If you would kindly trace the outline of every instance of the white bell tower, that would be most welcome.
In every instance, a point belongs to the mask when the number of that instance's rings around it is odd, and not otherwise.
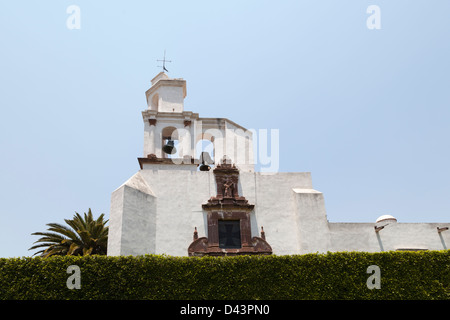
[[[146,91],[147,104],[149,109],[160,112],[184,112],[184,99],[186,96],[186,81],[182,79],[171,79],[163,72],[161,72],[151,80],[152,85],[151,88]]]
[[[142,112],[144,123],[144,143],[143,158],[138,158],[141,168],[166,169],[179,169],[196,171],[199,166],[201,171],[206,171],[207,166],[218,164],[225,156],[240,169],[246,172],[254,172],[252,136],[253,132],[225,118],[200,118],[198,114],[190,111],[184,111],[184,99],[186,95],[186,81],[181,78],[170,78],[165,72],[161,72],[151,80],[151,87],[146,91],[147,109]],[[212,143],[213,149],[202,157],[199,143],[202,139]]]

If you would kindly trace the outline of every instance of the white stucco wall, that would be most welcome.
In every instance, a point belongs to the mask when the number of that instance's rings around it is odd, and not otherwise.
[[[391,223],[377,233],[374,230],[374,223],[331,223],[327,221],[324,197],[322,193],[313,189],[310,173],[280,173],[240,172],[239,181],[239,194],[245,196],[255,207],[251,214],[251,226],[252,236],[258,236],[263,225],[267,240],[276,255],[295,254],[335,251],[366,251],[371,252],[404,249],[417,249],[440,250],[450,247],[450,230],[438,233],[436,227],[450,227],[450,223]],[[178,170],[181,166],[171,165],[144,165],[144,168],[113,192],[111,199],[110,228],[108,247],[108,255],[137,255],[150,253],[180,256],[187,256],[187,249],[192,240],[194,227],[197,227],[199,237],[207,236],[207,219],[201,205],[211,197],[216,195],[216,186],[213,171],[205,172],[195,171],[195,166],[184,166],[185,170]]]
[[[109,255],[117,255],[154,253],[181,256],[187,255],[187,249],[192,240],[194,227],[197,227],[199,237],[207,236],[206,212],[201,207],[210,197],[216,195],[216,186],[213,171],[205,172],[186,170],[167,170],[170,165],[160,166],[154,171],[156,165],[148,165],[113,193],[111,203],[109,246],[108,249]],[[275,254],[286,254],[299,253],[298,232],[294,200],[293,187],[311,188],[311,179],[309,173],[286,173],[272,174],[241,172],[239,183],[239,193],[247,198],[250,203],[257,204],[251,214],[252,236],[260,236],[260,226],[264,226],[267,240],[273,248]],[[133,182],[141,177],[150,191],[146,190],[138,183]]]
[[[112,193],[112,197],[109,224],[108,247],[108,255],[137,255],[145,253],[151,253],[155,251],[156,243],[155,237],[156,233],[157,212],[156,205],[157,199],[139,172]]]
[[[438,234],[437,227],[450,227],[450,223],[391,223],[377,233],[374,229],[374,223],[329,223],[330,237],[329,251],[361,251],[374,252],[395,250],[410,249],[440,250],[447,249],[450,244],[450,231],[445,231]]]

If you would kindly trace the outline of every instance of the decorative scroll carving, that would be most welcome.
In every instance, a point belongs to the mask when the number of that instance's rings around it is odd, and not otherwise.
[[[195,239],[190,245],[188,249],[188,252],[189,256],[201,256],[205,254],[206,254],[208,247],[208,239],[205,237],[200,237],[202,238]]]

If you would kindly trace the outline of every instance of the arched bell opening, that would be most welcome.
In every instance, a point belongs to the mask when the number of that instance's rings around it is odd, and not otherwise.
[[[178,154],[179,138],[177,129],[175,127],[169,126],[170,127],[165,127],[162,131],[162,158],[177,158]]]
[[[199,171],[209,171],[213,166],[214,168],[214,146],[213,142],[207,139],[202,139],[198,141],[197,141],[195,149],[196,151],[196,159],[200,159]]]
[[[196,140],[195,149],[195,153],[196,159],[200,159],[199,171],[207,171],[211,170],[214,166],[215,160],[214,162],[215,156],[215,137],[211,133],[207,133],[203,132],[203,133],[197,135]]]

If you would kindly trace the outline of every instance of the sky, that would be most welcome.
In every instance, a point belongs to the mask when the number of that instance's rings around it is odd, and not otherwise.
[[[166,52],[168,76],[187,80],[185,109],[206,117],[227,118],[249,129],[279,130],[279,172],[311,172],[313,188],[324,193],[328,221],[333,222],[374,222],[380,215],[391,214],[400,222],[450,222],[450,124],[450,32],[450,1],[313,0],[309,1],[235,1],[114,1],[2,1],[0,5],[0,180],[0,257],[31,256],[35,251],[28,250],[39,237],[30,233],[47,230],[46,223],[59,223],[91,208],[96,217],[102,212],[109,218],[111,193],[140,169],[137,159],[143,153],[143,122],[141,112],[147,108],[145,94],[153,77],[160,72],[157,60]],[[80,10],[76,18],[68,8],[74,5]],[[371,5],[377,6],[378,12],[368,10]]]

